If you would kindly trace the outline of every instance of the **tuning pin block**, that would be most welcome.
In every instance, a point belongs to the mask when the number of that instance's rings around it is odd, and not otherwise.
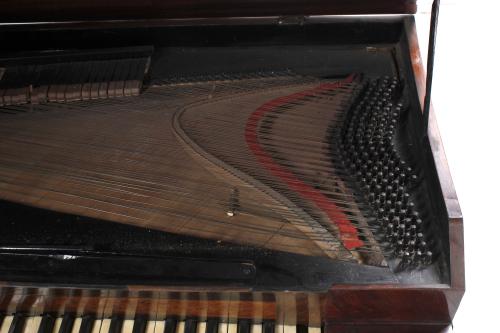
[[[425,229],[419,213],[410,193],[418,184],[419,176],[413,167],[407,164],[401,156],[395,143],[400,120],[405,109],[403,101],[398,100],[401,88],[397,77],[385,77],[364,83],[355,98],[357,102],[347,114],[341,134],[341,155],[345,160],[345,165],[355,176],[356,181],[377,218],[379,230],[383,233],[397,257],[406,265],[417,264],[426,265],[432,262],[433,256],[425,239]]]

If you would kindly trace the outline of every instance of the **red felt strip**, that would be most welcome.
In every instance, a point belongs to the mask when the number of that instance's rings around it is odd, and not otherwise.
[[[357,231],[355,227],[349,220],[345,213],[334,203],[330,201],[328,197],[313,187],[299,179],[289,170],[274,160],[272,156],[263,149],[259,142],[257,134],[257,130],[259,122],[266,113],[271,112],[278,107],[301,99],[307,96],[313,96],[321,92],[334,90],[353,81],[354,76],[351,75],[342,81],[331,83],[322,84],[312,89],[277,98],[267,102],[254,111],[249,117],[246,124],[245,133],[246,143],[260,164],[268,170],[275,176],[279,178],[292,190],[296,192],[303,198],[311,201],[326,214],[332,223],[335,223],[339,231],[341,240],[346,248],[350,250],[364,245],[363,241],[359,239]]]

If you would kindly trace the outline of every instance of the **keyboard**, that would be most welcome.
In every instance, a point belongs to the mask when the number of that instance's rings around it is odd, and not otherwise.
[[[322,333],[322,328],[318,327],[302,325],[288,325],[274,321],[253,322],[252,320],[243,319],[233,323],[219,318],[210,318],[203,320],[192,318],[181,320],[175,317],[170,317],[159,320],[153,320],[145,316],[138,316],[134,319],[125,319],[121,316],[113,316],[109,318],[99,319],[94,315],[77,316],[70,313],[65,314],[61,317],[50,314],[46,314],[39,316],[30,316],[20,313],[0,317],[0,333]]]

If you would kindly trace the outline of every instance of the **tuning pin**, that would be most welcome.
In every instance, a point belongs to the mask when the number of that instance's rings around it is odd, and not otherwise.
[[[393,202],[385,197],[386,198],[385,202],[385,206],[387,212],[388,211],[395,209],[393,207]],[[383,193],[384,195],[386,194],[384,193]]]
[[[397,240],[396,243],[395,248],[395,252],[399,254],[400,253],[402,253],[405,247],[404,242],[401,240]]]
[[[381,225],[384,229],[387,228],[388,224],[389,226],[390,221],[388,217],[386,216],[385,216],[379,221],[381,221]]]
[[[398,216],[394,216],[393,218],[392,216],[391,222],[393,225],[398,226],[399,226],[401,222],[399,217]]]
[[[419,218],[418,218],[414,220],[412,219],[413,224],[416,226],[417,230],[422,230],[423,225],[423,221]]]
[[[415,252],[416,248],[416,242],[415,240],[410,238],[410,239],[407,243],[408,248],[413,252]]]
[[[398,227],[397,232],[399,237],[404,237],[406,233],[406,228],[404,224],[400,224]]]
[[[419,232],[418,234],[417,232],[416,239],[416,240],[418,244],[422,244],[423,241],[425,245],[426,244],[425,241],[423,233]]]
[[[431,264],[433,260],[433,252],[429,251],[426,251],[424,257],[424,261],[423,259],[425,265]]]
[[[410,195],[407,193],[403,193],[401,197],[401,199],[404,204],[408,204],[408,199],[409,201]]]
[[[392,235],[394,227],[395,226],[391,223],[388,223],[385,229],[386,236],[387,234],[388,236]]]

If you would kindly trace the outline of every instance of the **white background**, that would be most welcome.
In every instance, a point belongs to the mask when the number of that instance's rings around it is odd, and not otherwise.
[[[454,321],[453,333],[488,332],[500,332],[500,179],[500,33],[500,2],[483,0],[442,0],[438,31],[432,99],[451,171],[464,217],[465,247],[466,292]],[[429,11],[429,2],[420,1],[417,25],[422,53],[426,53]]]

